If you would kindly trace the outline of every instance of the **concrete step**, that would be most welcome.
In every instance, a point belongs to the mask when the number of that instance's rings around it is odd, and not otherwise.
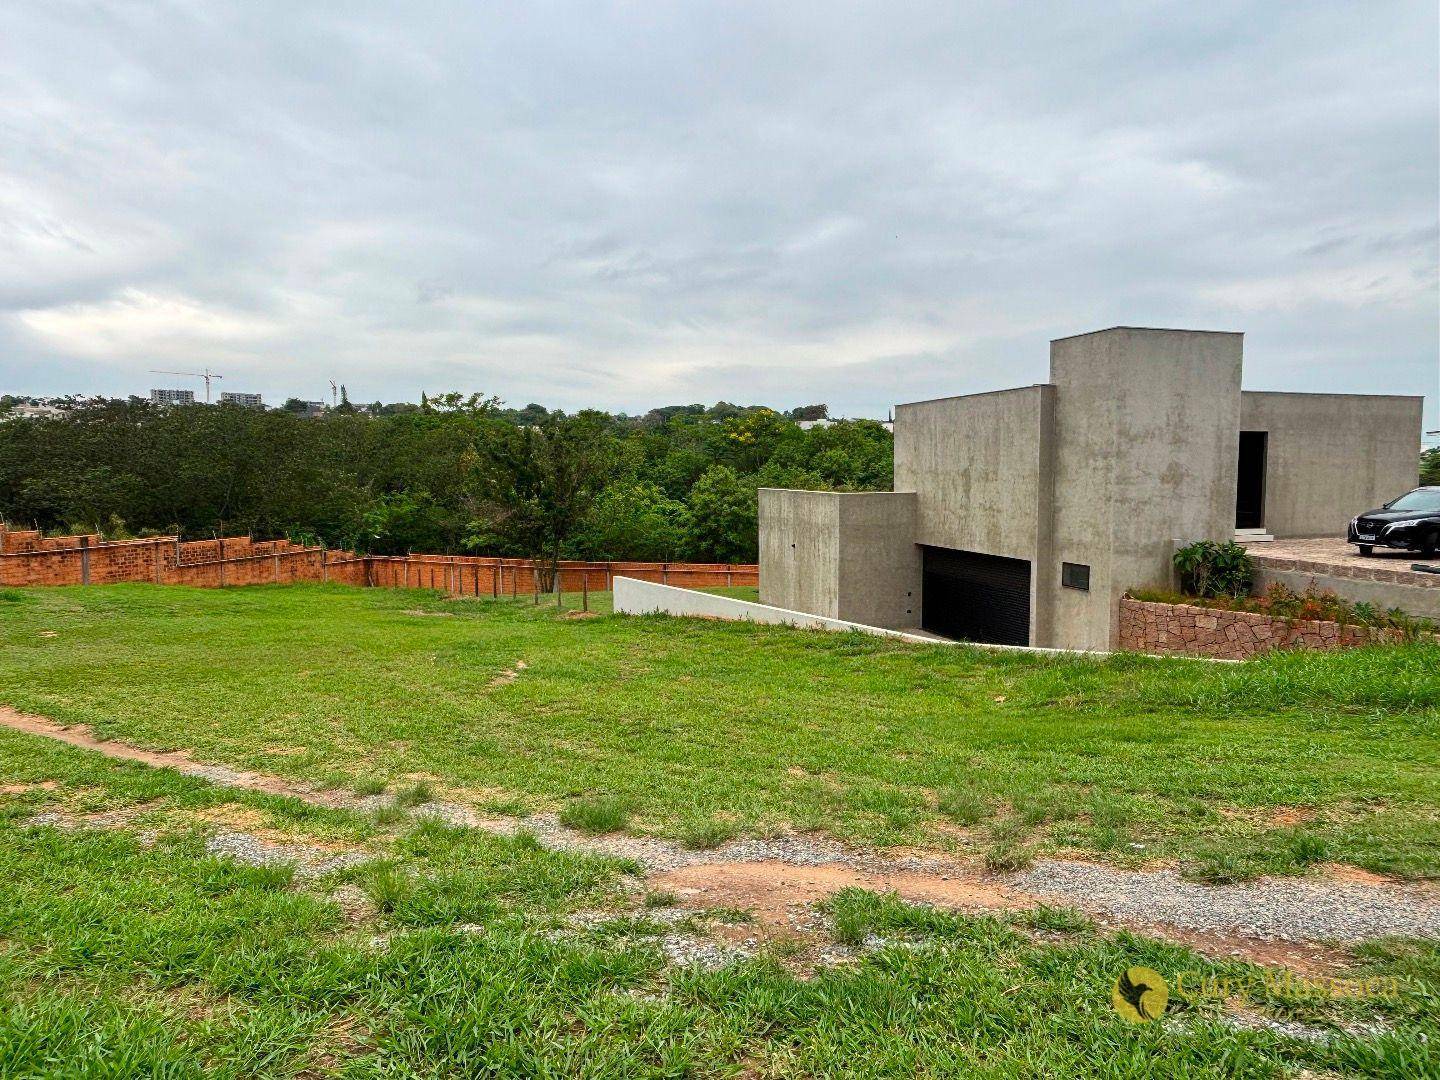
[[[1242,544],[1246,543],[1273,542],[1275,537],[1262,529],[1235,529],[1235,541]]]

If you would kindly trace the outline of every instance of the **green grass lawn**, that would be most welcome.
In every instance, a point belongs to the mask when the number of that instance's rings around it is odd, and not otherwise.
[[[887,942],[849,963],[800,978],[778,945],[713,972],[669,965],[658,943],[665,931],[614,860],[545,851],[525,835],[506,839],[431,822],[382,824],[376,817],[216,787],[171,772],[118,763],[35,737],[0,731],[0,1003],[0,1075],[7,1077],[832,1077],[1135,1077],[1424,1076],[1440,1071],[1440,949],[1401,941],[1368,946],[1350,958],[1351,974],[1394,978],[1395,993],[1375,1000],[1318,999],[1239,963],[1209,961],[1178,947],[1127,934],[1105,934],[1071,911],[970,919],[851,889],[828,902],[836,938],[851,942],[878,934]],[[1245,989],[1245,1016],[1302,1021],[1326,1037],[1316,1040],[1236,1027],[1234,995],[1218,990],[1177,996],[1161,1022],[1130,1026],[1110,1010],[1110,989],[1119,972],[1135,964]],[[364,851],[377,861],[302,880],[284,867],[253,867],[205,854],[205,827],[220,822],[298,842]],[[325,607],[330,593],[218,594],[208,603],[247,609],[251,604]],[[80,828],[35,824],[35,814],[120,814]],[[58,609],[92,604],[90,597],[46,595],[51,625],[78,629]],[[123,608],[185,601],[113,594]],[[371,594],[361,594],[350,620],[377,616]],[[599,907],[615,913],[601,925],[570,918]],[[734,915],[699,912],[699,921]]]
[[[1120,862],[1176,859],[1201,878],[1298,871],[1326,859],[1418,878],[1440,874],[1440,652],[1430,644],[1333,654],[1286,654],[1238,666],[1140,657],[1056,658],[700,620],[574,616],[522,601],[448,600],[428,592],[308,586],[216,590],[131,586],[0,591],[0,702],[148,747],[189,749],[199,758],[337,786],[428,781],[440,792],[498,814],[602,812],[631,831],[713,842],[732,834],[821,829],[854,842],[1000,852],[1005,859],[1062,849]]]

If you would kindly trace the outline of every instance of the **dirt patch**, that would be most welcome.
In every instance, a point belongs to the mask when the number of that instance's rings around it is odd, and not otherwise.
[[[1398,880],[1382,874],[1346,864],[1328,863],[1320,867],[1322,874],[1328,879],[1336,882],[1371,885],[1385,885],[1396,884]],[[1426,883],[1418,883],[1411,888],[1425,889]]]
[[[0,785],[0,795],[17,795],[36,790],[43,791],[55,791],[60,785],[55,781],[44,781],[35,783],[20,783]]]
[[[456,617],[456,613],[445,611],[429,611],[418,609],[409,609],[401,612],[407,616],[418,617],[432,617],[451,618]]]
[[[506,685],[514,681],[527,667],[525,660],[517,660],[513,667],[502,672],[489,681],[488,686],[492,688]]]
[[[47,719],[21,713],[0,705],[0,727],[53,739],[71,746],[98,752],[113,759],[131,761],[159,768],[168,768],[183,774],[226,786],[270,794],[296,797],[318,805],[337,806],[348,801],[344,793],[322,792],[270,776],[197,762],[185,751],[150,751],[125,744],[96,738],[86,725],[65,726]]]
[[[30,820],[28,824],[38,826],[47,825],[63,829],[74,829],[93,828],[98,829],[123,828],[131,824],[141,815],[165,806],[164,800],[153,800],[148,802],[108,810],[79,813],[64,811],[43,811]]]
[[[1200,954],[1215,960],[1241,960],[1267,967],[1286,969],[1301,975],[1317,977],[1343,974],[1353,962],[1345,951],[1324,944],[1275,941],[1217,933],[1193,931],[1169,925],[1153,924],[1117,923],[1101,919],[1096,923],[1104,928],[1119,929],[1169,941],[1189,947]]]
[[[701,863],[654,875],[648,881],[655,890],[671,891],[684,900],[686,907],[731,908],[750,911],[759,922],[773,926],[790,924],[795,911],[829,897],[847,887],[895,893],[903,899],[964,911],[1021,910],[1035,906],[1035,899],[992,881],[962,879],[909,871],[869,872],[838,864],[798,866],[776,861],[758,861],[738,863]]]
[[[226,830],[244,832],[268,843],[280,845],[297,843],[297,834],[275,827],[270,816],[263,811],[236,803],[229,803],[184,812],[183,820],[192,819],[196,822]],[[348,851],[350,846],[338,841],[318,838],[307,833],[302,835],[305,847],[325,851]]]
[[[562,613],[561,617],[565,619],[581,619],[594,618],[599,616],[599,612],[579,610],[568,610]]]

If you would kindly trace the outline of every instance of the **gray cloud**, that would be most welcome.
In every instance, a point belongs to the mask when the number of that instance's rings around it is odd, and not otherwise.
[[[1246,330],[1250,386],[1424,394],[1436,398],[1440,156],[1433,3],[1002,5],[605,5],[86,3],[6,4],[0,47],[0,390],[144,392],[149,368],[208,363],[226,373],[226,387],[316,398],[332,376],[364,400],[455,388],[564,405],[635,409],[682,400],[830,401],[839,411],[881,416],[892,402],[1043,379],[1048,338],[1118,323]]]

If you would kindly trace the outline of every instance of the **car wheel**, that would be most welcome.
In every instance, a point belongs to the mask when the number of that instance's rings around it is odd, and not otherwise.
[[[1371,556],[1373,553],[1373,546],[1369,545],[1358,545],[1358,550],[1361,556]]]
[[[1427,559],[1435,558],[1437,547],[1440,547],[1440,536],[1434,533],[1430,533],[1422,543],[1420,551],[1421,557]]]

